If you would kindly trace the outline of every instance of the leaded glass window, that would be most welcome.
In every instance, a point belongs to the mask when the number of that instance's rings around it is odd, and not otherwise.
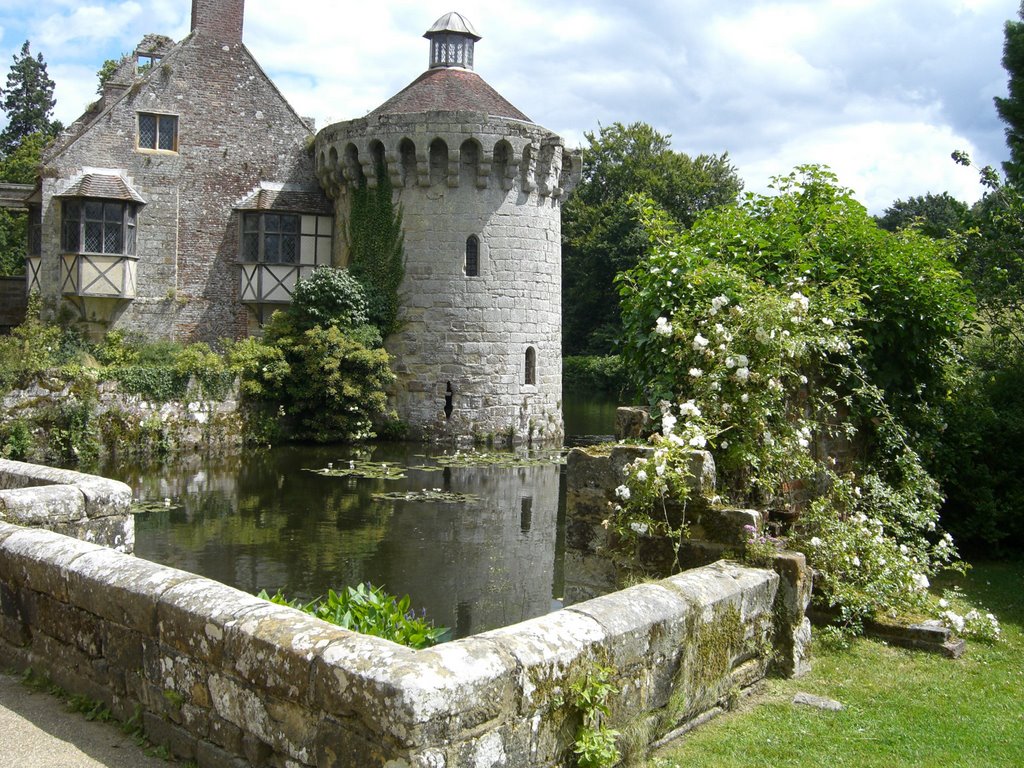
[[[466,242],[465,265],[465,273],[467,277],[479,275],[479,240],[475,235],[471,235]]]
[[[89,199],[68,199],[63,202],[62,221],[62,250],[68,253],[84,253],[134,255],[136,251],[136,204],[129,202]]]
[[[300,219],[299,215],[271,213],[248,213],[243,215],[242,230],[242,261],[293,264],[299,261]]]
[[[139,149],[155,149],[169,151],[177,151],[177,116],[169,115],[145,113],[139,113]]]

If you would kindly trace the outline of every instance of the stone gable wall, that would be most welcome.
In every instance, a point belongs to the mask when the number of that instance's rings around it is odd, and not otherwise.
[[[79,137],[61,146],[43,160],[43,241],[42,292],[52,300],[59,295],[60,206],[53,196],[68,188],[76,175],[88,168],[120,169],[146,202],[140,209],[138,221],[138,296],[123,309],[104,306],[99,313],[113,312],[115,327],[186,341],[242,337],[249,331],[254,318],[239,301],[239,221],[233,207],[262,181],[297,184],[319,195],[312,159],[305,148],[312,134],[240,42],[223,44],[206,34],[195,34],[184,40],[120,97],[102,111]],[[178,116],[178,153],[136,149],[138,112],[168,113]]]

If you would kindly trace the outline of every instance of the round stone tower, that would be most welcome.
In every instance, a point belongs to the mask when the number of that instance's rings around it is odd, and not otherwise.
[[[318,178],[335,205],[338,228],[336,264],[347,265],[349,220],[353,187],[379,185],[378,171],[386,173],[402,213],[406,267],[400,294],[400,329],[386,341],[397,377],[393,404],[416,438],[515,442],[560,441],[563,435],[561,400],[561,200],[581,174],[580,152],[567,152],[560,137],[532,122],[473,71],[475,43],[481,38],[459,13],[448,13],[423,35],[430,41],[430,67],[411,84],[363,118],[326,126],[317,136],[315,149]]]

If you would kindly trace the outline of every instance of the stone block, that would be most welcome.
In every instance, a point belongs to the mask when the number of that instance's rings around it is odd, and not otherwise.
[[[517,716],[531,715],[538,709],[549,709],[556,693],[569,684],[572,673],[594,659],[598,649],[608,640],[605,629],[593,618],[571,610],[563,610],[524,622],[477,635],[477,639],[488,640],[498,644],[505,653],[511,654],[518,664],[518,681],[520,701]]]
[[[616,408],[614,433],[617,440],[634,439],[644,439],[657,432],[657,428],[652,421],[650,413],[648,408],[627,406]]]
[[[0,578],[66,602],[68,595],[67,590],[68,568],[78,557],[92,552],[101,551],[102,547],[84,542],[44,530],[24,528],[10,535],[0,546]]]
[[[612,665],[621,670],[644,664],[651,658],[666,658],[672,655],[677,647],[686,640],[692,619],[693,608],[681,595],[656,583],[639,585],[575,605],[565,610],[589,616],[603,628],[606,639],[602,647]]]
[[[750,537],[744,526],[751,526],[756,530],[761,531],[762,517],[761,513],[755,510],[745,509],[709,507],[697,505],[695,509],[688,510],[687,519],[690,525],[689,538],[698,540],[723,544],[734,548],[740,552],[744,543]]]
[[[208,742],[199,741],[196,746],[196,761],[199,768],[251,768],[252,764],[238,755],[228,751]]]
[[[348,768],[352,766],[371,768],[383,768],[386,764],[392,768],[403,766],[411,768],[415,765],[411,760],[400,762],[396,756],[408,753],[373,733],[366,731],[359,722],[349,719],[324,718],[320,724],[316,739],[316,760],[315,765],[319,768]],[[425,768],[431,764],[422,762],[419,764]],[[438,764],[438,768],[445,768],[445,763]]]
[[[113,623],[146,635],[155,636],[158,628],[158,616],[157,607],[161,596],[174,586],[200,578],[192,574],[102,548],[85,554],[78,558],[68,567],[67,576],[68,597],[70,601]]]
[[[79,489],[69,485],[53,485],[0,491],[0,519],[19,525],[34,527],[43,527],[76,521],[86,517],[85,497]]]
[[[264,606],[254,609],[226,628],[224,666],[246,681],[259,686],[270,694],[291,700],[304,702],[308,700],[313,659],[331,643],[342,641],[352,636],[353,632],[335,627],[294,609],[264,602]]]
[[[191,733],[187,729],[146,711],[143,715],[143,723],[147,740],[156,746],[164,746],[176,757],[187,760],[195,759],[199,740]]]
[[[198,578],[177,583],[162,593],[159,599],[157,609],[160,638],[162,643],[216,666],[221,665],[225,644],[225,632],[228,625],[255,609],[265,608],[267,602],[254,596],[211,580]]]

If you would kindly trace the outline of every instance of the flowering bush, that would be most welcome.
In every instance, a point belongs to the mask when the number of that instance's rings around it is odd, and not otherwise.
[[[960,590],[954,588],[944,591],[942,598],[938,600],[939,618],[946,627],[963,637],[993,643],[1001,638],[1001,629],[997,617],[983,608],[972,606]]]
[[[895,340],[877,329],[890,320],[901,323],[905,307],[886,318],[887,295],[867,295],[862,276],[847,268],[843,258],[865,260],[865,273],[884,269],[865,255],[874,243],[898,274],[885,277],[887,289],[902,286],[926,255],[917,242],[903,255],[898,242],[879,240],[861,219],[867,215],[822,176],[812,174],[801,183],[790,176],[778,198],[752,198],[747,205],[708,214],[682,234],[649,205],[640,212],[653,239],[649,257],[619,279],[626,328],[624,359],[662,418],[663,433],[657,444],[664,467],[688,467],[688,453],[703,440],[715,454],[721,492],[733,503],[753,504],[766,511],[803,511],[789,532],[789,544],[804,551],[817,574],[815,599],[837,609],[849,625],[868,614],[923,607],[930,577],[956,561],[955,547],[937,528],[940,497],[936,483],[923,469],[903,419],[890,406],[891,391],[879,388],[877,380],[894,384],[904,407],[914,389],[899,376],[881,377],[881,358],[894,342],[901,358],[935,352],[953,331],[962,302],[923,323],[917,343],[912,333]],[[673,489],[651,474],[650,461],[628,467],[615,519],[616,529],[627,534],[646,524],[651,532],[680,535],[681,527],[664,529],[660,510]],[[936,287],[905,287],[921,310],[956,284],[934,252]],[[753,531],[753,552],[778,544]]]

